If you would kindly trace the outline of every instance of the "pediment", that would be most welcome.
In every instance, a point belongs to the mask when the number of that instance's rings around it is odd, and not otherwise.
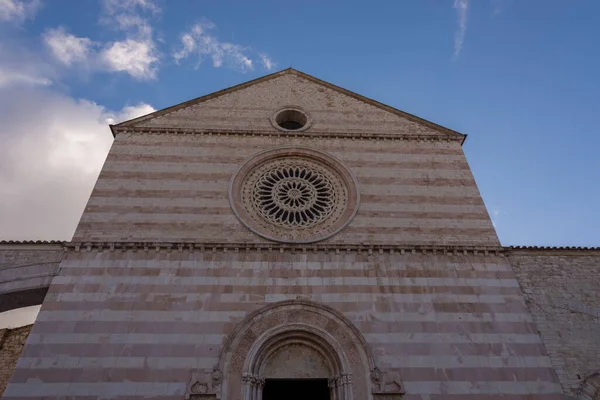
[[[443,127],[323,81],[293,69],[287,69],[282,71],[186,102],[116,125],[112,127],[115,134],[124,129],[170,129],[192,131],[270,132],[281,133],[272,122],[273,115],[279,110],[288,107],[298,108],[310,115],[311,125],[305,132],[310,134],[329,133],[341,133],[345,135],[393,135],[427,137],[452,137],[464,141],[465,135]]]

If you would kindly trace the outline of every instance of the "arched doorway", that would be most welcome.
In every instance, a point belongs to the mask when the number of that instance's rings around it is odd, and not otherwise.
[[[305,300],[291,300],[268,305],[248,315],[236,328],[223,348],[219,368],[224,373],[221,388],[221,398],[231,400],[273,400],[280,398],[292,399],[294,395],[313,400],[348,400],[372,398],[370,376],[375,367],[372,355],[366,342],[354,325],[339,312],[328,306]]]
[[[321,329],[300,324],[292,324],[267,331],[254,344],[244,364],[242,398],[250,400],[275,400],[279,398],[312,398],[312,400],[325,400],[352,399],[352,376],[350,367],[342,349],[337,346],[331,335]],[[258,393],[262,391],[264,396]]]

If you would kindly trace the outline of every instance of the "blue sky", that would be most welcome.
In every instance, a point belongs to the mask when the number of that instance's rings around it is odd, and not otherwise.
[[[332,1],[322,2],[159,0],[0,0],[0,119],[3,123],[0,151],[0,239],[70,239],[111,142],[108,123],[126,119],[228,87],[290,66],[345,88],[469,135],[464,149],[503,245],[600,245],[600,187],[600,133],[595,120],[600,106],[600,2],[593,0],[492,0]]]

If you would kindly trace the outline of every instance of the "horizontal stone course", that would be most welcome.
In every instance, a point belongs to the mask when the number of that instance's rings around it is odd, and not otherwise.
[[[498,241],[459,144],[440,142],[420,146],[419,142],[392,146],[397,152],[382,144],[374,145],[363,142],[288,137],[271,140],[265,137],[248,137],[232,158],[231,149],[243,143],[239,138],[212,136],[173,138],[173,146],[164,146],[170,140],[161,135],[133,136],[118,139],[101,174],[75,236],[77,240],[127,239],[164,240],[171,236],[180,239],[210,239],[210,232],[220,232],[229,241],[266,242],[247,230],[227,207],[229,180],[240,164],[258,152],[279,145],[312,145],[321,150],[329,151],[349,167],[357,177],[362,197],[358,213],[348,227],[327,241],[334,243],[366,242],[381,243],[401,242],[412,243],[473,243],[497,245]],[[428,213],[403,211],[406,207],[419,204]],[[384,205],[386,214],[362,213],[362,205],[367,210],[377,209]],[[190,208],[178,208],[172,199],[182,199]],[[444,211],[445,206],[460,206],[451,213]],[[142,200],[147,208],[135,210]],[[218,203],[222,212],[212,209]],[[132,147],[128,149],[127,140],[132,140]]]
[[[67,253],[60,274],[54,281],[19,365],[14,383],[17,388],[35,376],[47,385],[60,385],[64,375],[73,382],[141,383],[171,381],[186,382],[188,370],[210,371],[214,367],[225,339],[243,317],[265,304],[300,296],[329,305],[342,312],[363,333],[381,368],[402,373],[403,382],[425,396],[440,394],[440,387],[449,388],[456,394],[473,394],[472,386],[464,386],[465,379],[480,383],[476,393],[491,394],[504,383],[522,382],[515,394],[530,395],[529,389],[542,395],[556,393],[551,361],[546,355],[511,268],[504,257],[477,255],[454,255],[323,253],[292,254],[243,252],[181,252],[84,251]],[[47,386],[58,392],[60,386]],[[530,382],[539,382],[533,390]]]

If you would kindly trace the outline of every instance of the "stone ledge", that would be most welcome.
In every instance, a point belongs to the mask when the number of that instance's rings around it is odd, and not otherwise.
[[[111,251],[124,249],[131,250],[144,250],[152,248],[160,250],[181,250],[218,251],[235,251],[262,250],[271,251],[276,250],[282,252],[333,251],[339,253],[343,251],[349,251],[375,253],[392,253],[455,254],[502,254],[508,256],[517,255],[564,256],[591,256],[600,255],[600,247],[556,246],[474,246],[448,245],[421,245],[397,244],[390,245],[364,244],[320,244],[316,245],[306,244],[266,243],[235,243],[213,242],[138,242],[128,241],[108,242],[86,241],[59,241],[55,240],[45,241],[20,241],[2,240],[0,244],[0,250],[18,249],[23,250],[53,250],[63,249],[67,251],[102,251],[107,250]]]
[[[189,242],[68,242],[64,244],[66,250],[78,252],[129,251],[135,251],[180,252],[187,251],[235,253],[244,252],[258,252],[299,253],[322,252],[343,253],[354,252],[360,254],[418,254],[441,255],[502,255],[504,250],[500,247],[486,246],[420,246],[399,244],[395,245],[349,244],[298,244],[276,243],[227,243],[217,242],[211,243]]]
[[[591,256],[600,255],[600,247],[589,247],[567,246],[508,246],[502,248],[507,255],[522,255],[533,256],[537,255],[544,256]]]
[[[0,243],[0,250],[59,250],[64,248],[66,241],[59,241],[55,240],[45,241],[40,240],[34,241],[24,241],[2,240]]]
[[[245,137],[257,136],[295,138],[300,137],[335,139],[364,140],[412,141],[447,142],[457,142],[462,143],[465,137],[459,136],[408,135],[394,134],[362,133],[349,133],[341,131],[337,132],[312,130],[308,132],[297,131],[283,132],[271,130],[236,130],[232,129],[228,130],[204,130],[189,128],[135,127],[122,127],[112,126],[113,132],[115,137],[119,134],[160,134],[183,135],[218,136],[240,136]]]

